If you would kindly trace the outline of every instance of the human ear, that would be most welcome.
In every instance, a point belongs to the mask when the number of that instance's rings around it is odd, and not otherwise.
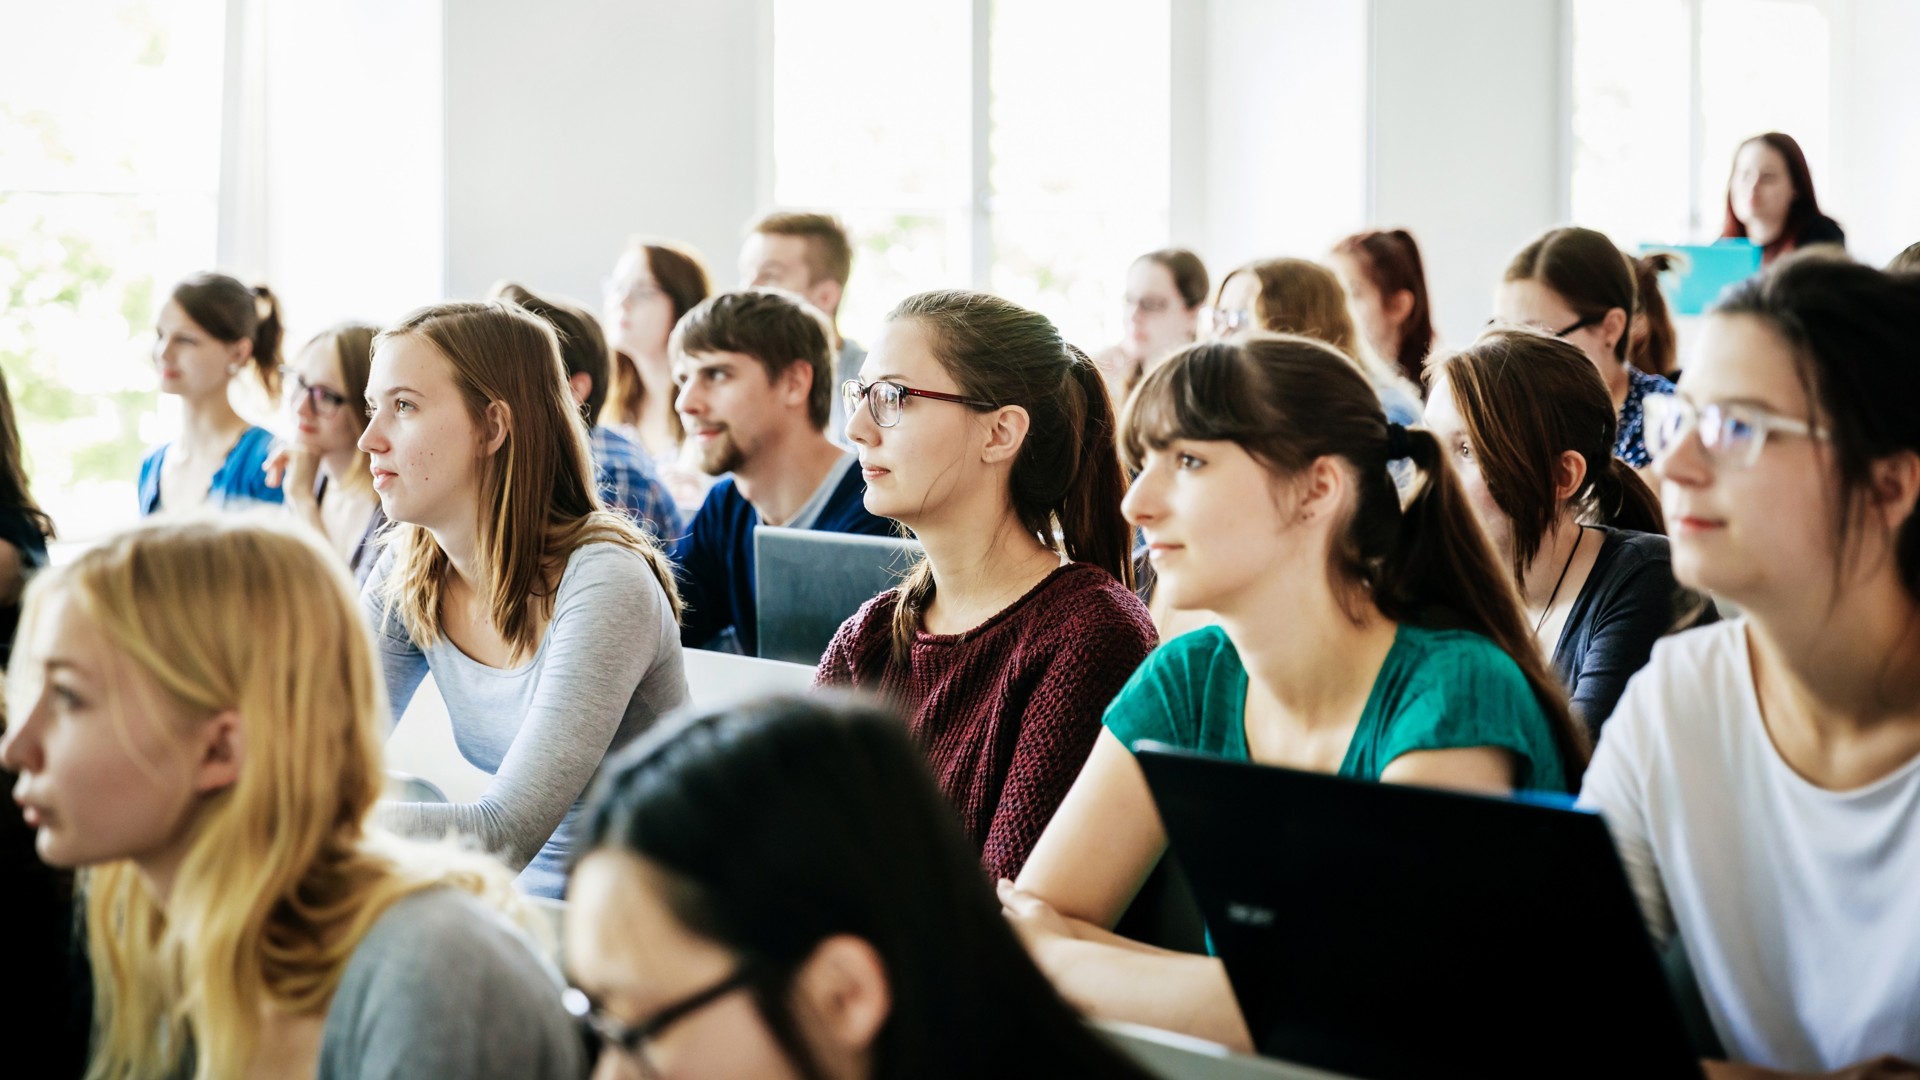
[[[246,744],[244,729],[239,712],[230,709],[222,711],[205,722],[199,737],[194,772],[194,789],[197,794],[208,794],[236,785],[245,758]]]
[[[499,450],[504,443],[511,429],[511,409],[505,402],[496,400],[489,403],[484,414],[483,442],[483,454],[491,455]]]
[[[1016,457],[1030,429],[1030,416],[1022,406],[1005,406],[988,415],[987,438],[983,448],[982,461],[991,464],[1010,460]]]
[[[568,382],[572,398],[576,405],[584,405],[590,395],[593,384],[591,376],[581,371],[568,377]]]
[[[779,388],[785,397],[789,406],[806,407],[810,401],[814,376],[814,365],[805,359],[795,359],[787,365],[778,380]]]
[[[1598,326],[1604,347],[1609,351],[1613,350],[1627,329],[1628,323],[1627,313],[1622,308],[1612,308],[1606,314]]]
[[[1298,519],[1304,523],[1329,514],[1338,506],[1348,484],[1348,475],[1334,456],[1317,457],[1300,476],[1297,489],[1300,499]]]
[[[1882,517],[1890,531],[1897,533],[1909,523],[1915,511],[1916,500],[1920,495],[1920,455],[1911,450],[1904,450],[1873,461],[1869,466],[1870,496],[1874,507]]]
[[[863,939],[842,933],[820,942],[795,975],[794,991],[807,1016],[817,1024],[820,1037],[843,1057],[867,1054],[891,1012],[891,993],[884,963],[873,946]]]
[[[1579,489],[1588,475],[1588,465],[1583,455],[1575,451],[1569,450],[1563,452],[1555,465],[1555,502],[1563,502]]]
[[[1414,296],[1411,290],[1402,288],[1394,291],[1384,302],[1384,311],[1388,318],[1397,325],[1409,318],[1414,304]]]

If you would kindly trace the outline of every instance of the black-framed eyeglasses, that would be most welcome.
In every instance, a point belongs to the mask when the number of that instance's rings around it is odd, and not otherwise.
[[[1562,329],[1549,331],[1554,337],[1563,339],[1572,333],[1598,324],[1603,321],[1604,316],[1586,316]]]
[[[843,382],[841,390],[847,413],[851,416],[864,400],[875,423],[881,428],[892,428],[898,424],[906,397],[918,397],[961,404],[972,408],[986,410],[998,408],[994,403],[971,398],[909,387],[896,382],[884,381],[864,383],[854,379]]]
[[[287,365],[280,365],[278,371],[287,389],[287,398],[290,404],[295,403],[304,397],[317,416],[328,419],[347,403],[347,397],[326,387],[310,383],[301,372]]]
[[[647,1046],[675,1024],[749,984],[754,974],[752,967],[742,967],[722,980],[660,1008],[644,1020],[629,1025],[610,1015],[593,1003],[585,991],[570,986],[563,994],[563,1005],[578,1025],[591,1056],[596,1058],[607,1047],[617,1048],[631,1059],[650,1080],[659,1074],[645,1053]]]

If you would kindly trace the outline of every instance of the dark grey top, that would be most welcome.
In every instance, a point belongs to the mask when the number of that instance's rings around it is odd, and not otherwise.
[[[469,894],[453,888],[435,888],[402,899],[380,916],[351,956],[325,1017],[317,1080],[423,1080],[458,1077],[473,1080],[576,1080],[587,1072],[581,1040],[561,1003],[562,987],[552,969],[534,954],[530,940],[497,912]]]
[[[1647,663],[1656,640],[1675,629],[1677,619],[1691,615],[1690,602],[1672,574],[1667,537],[1591,525],[1604,536],[1602,549],[1569,613],[1551,660],[1570,696],[1573,709],[1596,739],[1632,676]],[[1716,617],[1709,604],[1689,625],[1711,622]]]

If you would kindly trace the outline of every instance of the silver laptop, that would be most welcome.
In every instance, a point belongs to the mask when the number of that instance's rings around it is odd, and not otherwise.
[[[921,544],[911,539],[762,526],[755,529],[755,558],[758,653],[763,658],[815,665],[841,624],[871,598],[895,586],[921,556]]]

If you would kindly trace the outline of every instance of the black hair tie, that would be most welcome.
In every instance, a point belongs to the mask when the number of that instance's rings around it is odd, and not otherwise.
[[[1399,423],[1389,422],[1387,429],[1386,455],[1389,461],[1411,458],[1413,454],[1413,448],[1408,429]]]

